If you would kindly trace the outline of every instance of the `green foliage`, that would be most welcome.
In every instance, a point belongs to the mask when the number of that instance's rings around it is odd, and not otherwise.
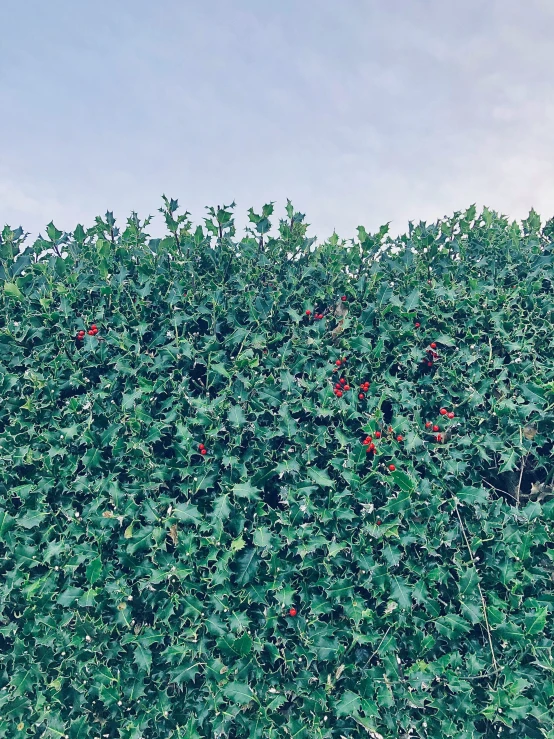
[[[321,245],[308,236],[304,216],[287,203],[286,217],[272,227],[273,203],[251,211],[245,238],[235,238],[234,205],[209,208],[204,227],[196,227],[164,196],[165,239],[151,239],[135,213],[120,232],[111,213],[66,235],[53,225],[29,248],[23,230],[5,227],[0,238],[0,556],[0,737],[119,737],[123,739],[418,737],[469,739],[501,737],[554,737],[552,480],[554,383],[552,223],[543,228],[535,212],[520,226],[486,209],[479,215],[474,207],[431,225],[410,223],[409,234],[392,239],[387,226],[346,243],[334,235]],[[351,388],[338,397],[332,389],[342,374]],[[98,334],[75,338],[96,323]],[[372,435],[375,455],[361,442]],[[441,442],[426,422],[440,425]],[[372,384],[358,399],[363,380]]]

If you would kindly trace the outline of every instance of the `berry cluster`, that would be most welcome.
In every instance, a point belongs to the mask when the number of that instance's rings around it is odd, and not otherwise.
[[[202,442],[198,445],[198,449],[201,455],[204,456],[207,454],[207,450]]]
[[[341,397],[343,393],[350,390],[350,386],[344,377],[341,377],[338,383],[335,384],[334,392],[337,397]]]
[[[427,359],[423,361],[426,362],[428,367],[433,367],[434,360],[438,359],[439,355],[436,351],[437,344],[434,342],[432,342],[429,349],[427,349]]]
[[[369,435],[365,437],[362,443],[366,448],[366,453],[375,453],[376,447],[372,436]],[[376,430],[375,433],[375,439],[379,440],[382,436],[381,431]],[[399,443],[403,441],[403,435],[397,435],[396,439]],[[394,434],[392,426],[388,426],[388,434]],[[388,468],[393,472],[396,468],[392,463]]]
[[[359,393],[358,398],[362,401],[365,397],[364,392],[367,392],[370,386],[370,385],[369,381],[365,381],[361,383],[360,388],[360,389],[364,391]]]
[[[432,432],[437,433],[436,438],[437,443],[442,441],[442,434],[436,432],[440,432],[440,428],[438,424],[434,424],[428,420],[425,424],[425,428],[429,429],[432,428]],[[448,411],[444,408],[441,408],[439,412],[441,416],[445,416],[449,419],[454,419],[455,415],[453,411]]]
[[[91,336],[95,336],[98,332],[98,327],[94,324],[92,324],[87,332],[83,330],[79,330],[76,336],[76,340],[79,341],[83,341],[85,334],[86,333]]]
[[[317,311],[314,315],[314,320],[321,320],[325,317],[323,313],[317,313]],[[308,316],[308,317],[312,315],[312,311],[309,309],[305,310],[305,315]],[[342,302],[346,302],[348,297],[344,295],[340,297]]]

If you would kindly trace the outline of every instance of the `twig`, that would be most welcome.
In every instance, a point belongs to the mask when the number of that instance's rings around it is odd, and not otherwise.
[[[366,661],[365,665],[369,664],[369,663],[378,652],[384,641],[390,631],[392,627],[392,626],[387,629],[387,630],[378,646],[375,650]]]
[[[518,485],[516,492],[516,507],[519,507],[520,499],[520,494],[522,478],[523,473],[526,463],[528,457],[530,452],[528,452],[524,459],[522,459],[519,478]],[[521,428],[520,431],[521,434]]]
[[[510,493],[502,489],[498,488],[487,481],[483,479],[483,482],[493,489],[510,497],[515,500],[517,498]]]
[[[498,670],[498,664],[497,664],[493,646],[491,632],[488,620],[486,604],[482,590],[479,581],[477,581],[477,587],[479,591],[481,599],[484,618],[491,654],[493,666],[494,670]],[[474,558],[469,541],[466,534],[462,519],[459,512],[456,498],[454,498],[455,510],[458,518],[465,543],[469,552],[472,565],[477,573],[477,571]]]

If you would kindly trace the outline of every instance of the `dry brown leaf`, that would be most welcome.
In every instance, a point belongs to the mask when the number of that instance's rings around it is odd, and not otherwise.
[[[175,522],[170,528],[169,533],[169,535],[175,547],[178,543],[178,532],[177,525]]]
[[[537,433],[537,430],[535,426],[528,424],[523,427],[523,434],[525,438],[529,440],[533,440]]]

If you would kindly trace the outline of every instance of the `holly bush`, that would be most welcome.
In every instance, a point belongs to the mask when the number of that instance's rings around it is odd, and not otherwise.
[[[32,246],[21,229],[4,228],[0,245],[0,458],[0,737],[163,739],[238,738],[554,737],[552,449],[554,411],[553,322],[553,223],[544,226],[534,211],[520,224],[475,206],[431,225],[410,223],[408,234],[392,239],[386,225],[372,235],[360,226],[356,239],[316,242],[291,202],[272,232],[273,203],[250,215],[245,237],[237,238],[232,206],[210,208],[201,228],[164,195],[162,209],[168,236],[154,240],[134,212],[120,231],[110,211],[90,228],[62,234],[52,222]]]

